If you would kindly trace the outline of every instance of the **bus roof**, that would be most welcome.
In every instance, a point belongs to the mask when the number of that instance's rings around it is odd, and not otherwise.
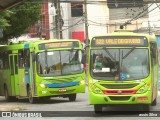
[[[114,32],[106,34],[93,36],[92,38],[97,37],[98,37],[102,36],[100,37],[105,36],[143,36],[147,37],[149,41],[156,41],[156,38],[155,34],[149,35],[151,34],[143,33],[136,33],[130,30],[115,30]]]
[[[61,42],[76,41],[80,43],[81,43],[80,40],[74,39],[52,39],[48,40],[43,40],[29,41],[21,41],[17,43],[11,43],[8,45],[6,45],[0,46],[0,49],[8,49],[9,46],[9,49],[18,49],[16,48],[18,44],[19,49],[22,48],[24,48],[24,45],[29,44],[31,46],[36,46],[40,44],[48,43]]]

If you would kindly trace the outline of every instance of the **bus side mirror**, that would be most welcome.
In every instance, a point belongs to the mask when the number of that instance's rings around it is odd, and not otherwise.
[[[87,64],[86,63],[87,54],[83,54],[82,57],[81,63],[83,64]]]
[[[156,54],[157,53],[153,52],[153,58],[156,58]]]
[[[153,58],[156,58],[156,54],[155,50],[151,50],[151,54]]]
[[[32,61],[35,61],[36,60],[36,56],[35,53],[32,53]]]

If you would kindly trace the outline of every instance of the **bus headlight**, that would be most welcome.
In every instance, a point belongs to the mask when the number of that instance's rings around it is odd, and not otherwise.
[[[143,94],[141,93],[145,93],[148,89],[150,85],[151,84],[146,84],[140,88],[137,92],[138,93]]]
[[[142,93],[144,92],[144,89],[140,89],[139,92]]]
[[[82,84],[85,84],[85,80],[81,80],[80,83],[80,84],[84,85]]]
[[[93,85],[92,90],[93,92],[97,94],[102,94],[102,92],[98,87],[94,86]]]
[[[41,88],[45,88],[45,84],[40,84],[40,86]]]
[[[99,80],[93,79],[93,83],[97,83],[98,81]]]

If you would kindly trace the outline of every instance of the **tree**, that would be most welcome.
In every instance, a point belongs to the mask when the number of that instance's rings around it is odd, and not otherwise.
[[[0,12],[0,28],[4,29],[9,26],[11,25],[7,22],[10,22],[6,20],[5,17],[10,17],[11,14],[13,14],[11,11],[7,10],[6,11]]]
[[[5,28],[3,33],[4,35],[3,39],[0,40],[4,42],[5,42],[9,41],[7,40],[15,37],[18,37],[23,34],[28,32],[29,28],[34,25],[35,25],[36,22],[41,19],[41,4],[37,2],[38,3],[28,2],[30,1],[26,2],[25,3],[18,6],[12,9],[9,10],[13,12],[14,13],[9,16],[5,16],[6,21],[10,21],[8,23],[8,27]]]

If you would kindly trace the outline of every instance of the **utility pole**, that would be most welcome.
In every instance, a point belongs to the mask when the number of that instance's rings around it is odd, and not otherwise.
[[[57,38],[59,38],[58,33],[59,33],[58,30],[58,10],[57,5],[58,7],[57,3],[58,5],[58,0],[54,1],[56,0],[53,0],[53,1],[55,8],[56,12],[55,19],[55,38],[59,39]]]
[[[56,3],[53,2],[55,1],[52,1],[49,12],[50,15],[52,15],[53,23],[52,22],[53,26],[53,38],[57,38],[57,37],[56,34],[57,36],[57,31],[55,29],[57,28],[56,21]]]
[[[56,38],[58,39],[62,39],[63,38],[62,35],[62,22],[61,11],[60,4],[60,0],[55,0],[57,1],[53,4],[55,4],[56,12],[55,20],[56,24]],[[54,1],[53,0],[53,2],[54,2]]]
[[[87,10],[87,0],[84,0],[84,4],[85,14],[84,13],[85,19],[85,40],[87,41],[84,41],[88,44],[89,44],[89,40],[88,29],[88,23]]]
[[[57,13],[58,17],[58,38],[60,39],[64,38],[62,36],[62,20],[61,13],[60,0],[57,0],[57,11],[58,15]]]
[[[148,30],[149,34],[151,34],[150,27],[150,22],[148,20]]]
[[[136,20],[136,24],[137,34],[138,32],[138,22]]]
[[[87,0],[84,0],[84,7],[85,11],[84,15],[85,19],[85,43],[87,46],[85,51],[86,57],[86,61],[88,61],[88,58],[89,60],[87,53],[88,55],[89,50],[89,46],[88,46],[90,42],[89,40],[88,33],[88,23],[87,10]],[[86,64],[86,79],[87,81],[86,82],[88,83],[88,64]]]

